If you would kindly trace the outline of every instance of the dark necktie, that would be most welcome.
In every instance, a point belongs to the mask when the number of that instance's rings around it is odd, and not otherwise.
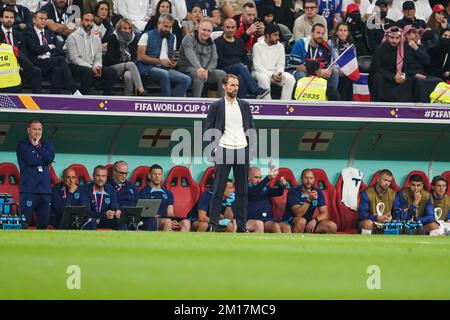
[[[11,37],[11,31],[7,31],[7,36],[8,44],[13,45]]]
[[[45,45],[43,46],[47,45],[47,42],[43,31],[39,32],[41,33],[42,45]]]

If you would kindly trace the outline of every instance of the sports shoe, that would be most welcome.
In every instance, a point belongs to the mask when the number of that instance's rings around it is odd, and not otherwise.
[[[214,232],[216,231],[216,227],[212,224],[209,224],[207,230],[206,228],[206,232]]]
[[[270,89],[267,89],[259,88],[256,93],[256,99],[263,99],[268,95],[270,94]]]
[[[238,227],[236,231],[238,233],[249,233],[249,231],[245,228],[247,227],[240,227],[240,228]]]

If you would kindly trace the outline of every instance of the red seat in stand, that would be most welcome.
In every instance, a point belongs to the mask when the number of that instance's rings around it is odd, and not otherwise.
[[[370,180],[369,186],[374,186],[376,183],[378,179],[380,170],[376,171],[373,176],[371,182]],[[394,176],[391,184],[391,188],[395,190],[394,191],[398,192],[401,189],[396,182],[395,178]]]
[[[342,193],[343,181],[342,175],[340,175],[336,183],[335,187],[336,195],[335,200],[336,198],[336,206],[339,216],[340,223],[338,231],[345,233],[349,233],[354,234],[358,233],[358,228],[357,224],[358,214],[359,216],[358,210],[354,211],[344,205],[341,201],[342,197]],[[358,196],[358,206],[359,204],[360,194],[367,186],[362,182],[359,189]]]
[[[312,170],[314,174],[315,178],[315,182],[314,186],[322,191],[324,195],[326,204],[328,209],[329,219],[336,223],[339,229],[341,223],[337,208],[336,209],[335,193],[335,189],[334,185],[330,182],[326,173],[323,169],[318,168],[314,168],[310,170]]]
[[[425,172],[418,170],[412,170],[407,176],[405,181],[403,185],[403,188],[405,188],[409,187],[409,180],[411,176],[416,174],[421,176],[423,178],[424,184],[424,189],[428,191],[431,191],[431,185],[427,175],[426,176]]]
[[[57,175],[52,165],[49,165],[49,169],[51,181],[51,185],[52,187],[56,184],[60,182],[60,180]]]
[[[5,193],[12,194],[14,202],[19,203],[20,197],[19,185],[20,179],[20,174],[18,169],[15,164],[6,162],[4,163],[0,163],[0,193]]]
[[[204,172],[199,184],[201,194],[208,190],[212,187],[214,179],[214,172],[215,168],[214,166],[210,166]]]
[[[74,170],[76,174],[76,183],[79,185],[83,185],[88,183],[92,181],[87,169],[86,168],[83,164],[73,164],[69,166],[69,168]]]
[[[169,172],[164,184],[166,189],[170,190],[173,194],[175,200],[174,203],[174,210],[175,216],[182,218],[186,218],[189,212],[190,212],[197,202],[200,194],[200,189],[199,185],[195,182],[188,168],[183,166],[174,166]]]
[[[273,215],[275,219],[281,220],[285,212],[287,199],[287,195],[290,188],[299,185],[292,170],[288,168],[279,168],[279,173],[276,179],[271,180],[269,184],[271,188],[275,187],[281,177],[284,177],[288,183],[288,185],[281,196],[275,197],[271,197],[272,211]]]
[[[135,168],[135,169],[130,180],[131,183],[135,184],[138,190],[139,191],[143,189],[147,184],[150,167],[148,166],[139,166]]]
[[[446,171],[442,173],[442,176],[446,179],[448,184],[450,184],[450,171]],[[450,195],[450,188],[447,184],[447,194]]]
[[[111,181],[113,180],[113,164],[106,164],[105,167],[107,168],[108,176],[108,180]]]

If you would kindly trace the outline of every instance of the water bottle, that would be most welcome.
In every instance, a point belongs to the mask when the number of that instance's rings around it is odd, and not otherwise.
[[[411,227],[409,222],[405,222],[404,225],[405,234],[408,235],[412,234],[411,233],[411,229],[410,229]]]
[[[422,222],[419,220],[418,225],[417,223],[418,233],[420,235],[424,235],[424,231]]]

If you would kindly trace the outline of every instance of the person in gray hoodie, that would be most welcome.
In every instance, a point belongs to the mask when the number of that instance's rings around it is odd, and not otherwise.
[[[113,95],[113,85],[118,81],[117,71],[111,67],[102,67],[102,45],[99,37],[91,33],[94,23],[94,16],[90,13],[86,13],[82,15],[81,28],[78,29],[68,37],[66,43],[68,54],[68,59],[73,76],[80,79],[81,83],[80,92],[84,95],[88,95],[93,82],[95,78],[100,78],[104,81],[103,86],[103,95]]]
[[[226,75],[225,71],[218,69],[216,69],[218,57],[215,44],[211,38],[211,34],[213,29],[213,24],[208,20],[203,20],[199,25],[198,30],[185,36],[182,41],[180,48],[178,67],[178,70],[189,75],[193,81],[193,97],[201,97],[202,91],[205,83],[215,83],[220,97],[225,96],[221,82]]]

